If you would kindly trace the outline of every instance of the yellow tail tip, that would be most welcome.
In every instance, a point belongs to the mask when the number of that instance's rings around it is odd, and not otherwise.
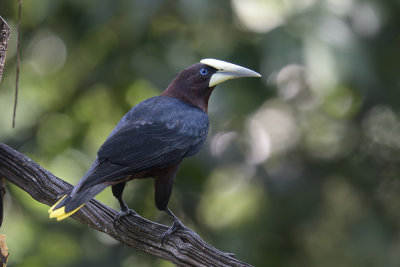
[[[72,215],[73,214],[85,205],[86,203],[83,204],[77,208],[72,211],[66,213],[65,210],[65,206],[63,206],[55,210],[54,209],[58,204],[60,201],[64,199],[67,195],[65,195],[51,207],[48,211],[50,213],[49,217],[52,218],[56,218],[58,222],[59,221],[62,220]]]
[[[55,203],[48,211],[48,213],[52,213],[53,212],[55,207],[68,195],[65,195]]]

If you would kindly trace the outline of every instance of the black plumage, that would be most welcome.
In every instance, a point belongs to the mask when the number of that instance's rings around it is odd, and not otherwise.
[[[97,158],[89,170],[71,190],[49,210],[51,218],[55,217],[59,220],[68,217],[108,186],[112,186],[113,195],[119,200],[122,212],[114,219],[118,220],[122,216],[135,213],[129,209],[122,199],[122,195],[126,182],[130,180],[152,177],[155,179],[155,200],[157,208],[165,211],[172,217],[174,224],[166,234],[172,233],[179,227],[184,227],[167,207],[177,169],[184,158],[195,155],[205,142],[208,133],[209,123],[207,112],[209,98],[216,84],[232,78],[243,77],[259,77],[257,73],[239,66],[213,59],[206,59],[187,68],[180,72],[161,95],[146,100],[133,107],[120,121],[97,152]]]
[[[83,201],[88,201],[106,187],[135,178],[147,178],[155,174],[151,170],[158,170],[173,166],[181,162],[184,157],[191,156],[199,151],[207,136],[209,123],[208,116],[205,112],[176,98],[165,96],[158,96],[146,100],[133,107],[121,120],[100,148],[97,154],[97,158],[88,172],[73,189],[70,195],[64,202],[60,202],[55,208],[65,206],[65,212],[67,213],[79,207]],[[166,192],[164,199],[159,196],[158,200],[167,203],[171,192]],[[157,203],[157,207],[165,209],[164,205]],[[166,177],[166,182],[173,177]]]

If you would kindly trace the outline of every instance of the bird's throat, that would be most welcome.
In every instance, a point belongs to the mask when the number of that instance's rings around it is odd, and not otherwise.
[[[202,110],[207,113],[209,99],[214,87],[210,88],[209,87],[207,91],[200,90],[196,90],[191,88],[187,88],[183,89],[173,85],[175,84],[170,84],[170,86],[161,94],[163,95],[172,97],[177,98],[181,100]]]

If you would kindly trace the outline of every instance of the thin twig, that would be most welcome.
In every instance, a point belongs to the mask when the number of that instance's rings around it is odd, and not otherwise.
[[[15,122],[17,105],[18,101],[19,83],[20,63],[20,26],[21,22],[22,4],[22,0],[19,0],[18,16],[17,29],[17,42],[16,61],[17,59],[16,68],[16,75],[15,92],[14,107],[13,111],[12,124],[12,128],[16,127],[15,126]]]

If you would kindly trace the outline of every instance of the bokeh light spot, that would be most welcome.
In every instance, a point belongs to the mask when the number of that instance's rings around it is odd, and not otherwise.
[[[67,50],[64,41],[59,37],[52,33],[48,32],[46,33],[39,33],[33,40],[31,44],[31,48],[30,52],[29,59],[32,65],[38,74],[47,75],[55,73],[59,71],[63,66],[65,62],[67,54]]]
[[[211,176],[207,181],[206,190],[204,191],[198,211],[198,216],[210,227],[216,229],[227,227],[236,227],[244,223],[253,219],[257,216],[258,212],[265,200],[261,186],[251,183],[250,179],[254,172],[253,168],[235,165],[219,169],[214,171]]]

